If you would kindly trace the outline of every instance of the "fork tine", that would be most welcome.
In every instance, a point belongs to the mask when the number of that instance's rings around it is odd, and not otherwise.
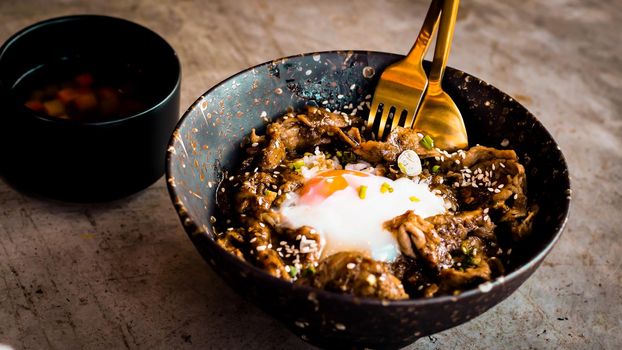
[[[417,110],[408,110],[404,125],[402,126],[405,128],[412,128],[415,118]]]
[[[372,130],[373,125],[376,118],[377,112],[379,106],[379,102],[375,97],[372,101],[372,103],[368,117],[367,124],[367,130]]]
[[[400,108],[396,106],[396,110],[393,116],[393,119],[390,130],[394,130],[399,124],[401,116],[404,110],[403,108]]]
[[[379,125],[378,135],[377,138],[378,140],[382,140],[384,132],[384,131],[391,107],[391,106],[385,104],[383,107],[383,110]]]

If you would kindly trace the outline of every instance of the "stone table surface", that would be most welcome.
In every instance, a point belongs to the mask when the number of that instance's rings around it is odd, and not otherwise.
[[[481,1],[472,0],[462,2],[450,64],[490,82],[519,100],[538,117],[558,141],[569,163],[573,186],[573,205],[565,234],[540,269],[512,296],[480,317],[456,328],[419,340],[408,348],[419,349],[485,348],[618,349],[622,346],[622,250],[620,242],[622,231],[622,37],[618,28],[622,20],[622,1],[566,0]],[[170,201],[162,178],[153,186],[131,197],[105,204],[72,204],[31,197],[18,193],[0,180],[0,343],[16,349],[68,349],[241,348],[252,349],[311,348],[275,321],[233,293],[204,263],[184,233]],[[81,13],[97,13],[123,17],[148,26],[166,38],[178,52],[183,66],[182,110],[210,87],[239,70],[278,57],[305,52],[335,49],[362,49],[405,53],[413,43],[429,1],[392,0],[388,1],[231,1],[145,0],[71,1],[23,0],[0,2],[0,42],[26,25],[49,17]]]

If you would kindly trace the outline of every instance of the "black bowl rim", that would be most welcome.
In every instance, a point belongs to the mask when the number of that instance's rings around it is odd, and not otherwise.
[[[24,106],[17,106],[24,112],[28,112],[31,116],[48,123],[57,123],[61,125],[76,125],[88,127],[109,126],[120,124],[147,114],[157,109],[168,101],[180,87],[182,74],[181,69],[181,63],[178,55],[172,46],[159,34],[147,27],[132,21],[122,18],[112,16],[93,14],[75,14],[50,18],[34,23],[23,28],[8,38],[0,47],[0,64],[6,51],[14,43],[18,41],[21,37],[41,28],[51,24],[58,24],[71,21],[92,20],[100,20],[128,24],[135,27],[140,30],[144,30],[160,40],[163,45],[171,50],[175,63],[175,68],[177,72],[177,79],[167,95],[150,107],[140,112],[124,117],[101,121],[81,121],[70,119],[64,119],[49,117],[35,112]],[[2,82],[0,79],[0,88],[2,88]]]
[[[510,280],[518,278],[532,268],[535,270],[552,249],[559,239],[567,223],[570,209],[570,203],[571,183],[568,175],[568,194],[564,209],[564,218],[549,243],[527,262],[508,274],[497,277],[494,281],[483,282],[491,288],[485,292],[476,287],[465,291],[457,295],[447,295],[429,298],[420,298],[397,300],[358,297],[351,295],[338,293],[302,285],[297,285],[287,281],[274,277],[255,266],[232,255],[219,246],[212,238],[208,237],[208,241],[223,253],[229,262],[247,269],[263,283],[276,283],[275,288],[282,288],[310,293],[314,293],[318,298],[335,300],[360,305],[390,307],[390,306],[403,307],[429,306],[437,304],[444,304],[481,295],[501,286]],[[176,211],[187,234],[193,243],[195,243],[189,228],[199,228],[186,212],[182,205],[172,180],[172,169],[171,164],[173,147],[180,128],[186,119],[205,97],[228,81],[248,72],[271,63],[301,57],[323,54],[374,54],[391,56],[403,59],[404,55],[379,51],[359,50],[328,50],[292,55],[267,61],[243,70],[220,81],[198,97],[184,113],[178,122],[170,139],[166,159],[165,176],[169,194]],[[557,143],[550,133],[538,119],[514,98],[514,101],[524,109],[544,131],[557,146]],[[565,169],[568,169],[567,163],[559,146],[560,160]],[[448,66],[447,71],[455,71],[464,73],[480,81],[484,81],[470,74]],[[510,96],[489,83],[490,88],[496,90],[505,95]],[[208,234],[199,229],[201,234]]]

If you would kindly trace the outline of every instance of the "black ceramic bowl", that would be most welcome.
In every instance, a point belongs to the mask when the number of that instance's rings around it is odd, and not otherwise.
[[[164,174],[165,152],[170,136],[179,118],[179,96],[181,76],[180,62],[173,48],[156,33],[140,25],[118,18],[90,15],[79,15],[56,18],[37,23],[22,30],[8,39],[0,49],[0,174],[11,183],[24,190],[60,199],[83,201],[105,200],[120,197],[147,187]],[[91,122],[59,119],[36,113],[24,106],[15,88],[23,78],[40,67],[64,62],[107,67],[112,65],[129,69],[136,73],[135,89],[148,98],[142,111],[130,115]]]
[[[505,276],[458,295],[399,301],[364,299],[294,285],[275,278],[225,252],[214,241],[214,226],[219,220],[215,195],[224,170],[234,168],[240,157],[240,143],[251,128],[262,128],[265,121],[283,114],[289,108],[299,109],[309,103],[327,101],[330,109],[342,109],[350,103],[356,104],[374,91],[380,71],[403,56],[386,53],[353,51],[347,52],[326,52],[283,58],[248,69],[224,81],[207,92],[192,105],[183,117],[172,137],[167,158],[167,180],[171,197],[189,237],[212,268],[238,292],[278,319],[303,339],[320,346],[342,348],[346,347],[393,348],[408,344],[420,337],[435,333],[468,321],[500,302],[514,291],[534,272],[560,236],[566,220],[569,204],[569,178],[565,160],[554,140],[538,120],[516,101],[494,87],[464,72],[448,67],[443,84],[462,112],[472,144],[480,144],[516,150],[527,169],[530,199],[540,205],[533,233],[528,240],[513,249],[513,263]]]

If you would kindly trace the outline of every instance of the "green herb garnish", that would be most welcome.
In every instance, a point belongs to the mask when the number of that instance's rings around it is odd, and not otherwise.
[[[363,185],[359,187],[359,197],[360,199],[364,199],[366,198],[367,190],[368,187],[364,185]]]
[[[428,150],[432,150],[434,147],[434,142],[433,138],[428,135],[425,135],[421,140],[420,142],[422,146]]]
[[[434,165],[432,168],[432,173],[437,173],[440,169],[440,165]]]
[[[308,266],[302,273],[303,277],[313,276],[315,273],[316,272],[315,267],[311,265],[312,266]]]
[[[385,193],[387,192],[391,193],[395,190],[386,182],[382,184],[380,190],[381,193]]]
[[[264,191],[264,196],[272,200],[274,200],[276,198],[277,194],[276,192],[267,189],[265,190]]]
[[[294,266],[289,266],[289,275],[293,278],[297,275],[298,271],[298,269]]]

